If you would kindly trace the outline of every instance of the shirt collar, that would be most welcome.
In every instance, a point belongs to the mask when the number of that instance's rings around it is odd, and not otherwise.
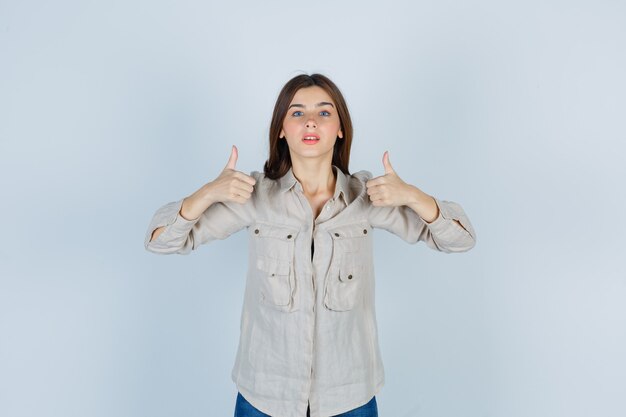
[[[347,205],[349,204],[348,199],[348,179],[341,169],[334,165],[332,165],[333,172],[336,174],[336,184],[333,199],[336,200],[341,196],[346,204]],[[280,188],[281,192],[286,192],[296,186],[297,186],[300,191],[303,191],[301,185],[293,173],[292,167],[290,167],[286,174],[279,179]]]

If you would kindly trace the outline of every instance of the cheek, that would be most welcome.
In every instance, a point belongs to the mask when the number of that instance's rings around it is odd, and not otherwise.
[[[286,132],[297,130],[299,126],[298,123],[292,120],[285,120],[287,121],[283,122],[283,130]]]
[[[340,122],[337,120],[327,120],[324,124],[323,122],[324,127],[328,129],[328,130],[337,131],[340,129]]]

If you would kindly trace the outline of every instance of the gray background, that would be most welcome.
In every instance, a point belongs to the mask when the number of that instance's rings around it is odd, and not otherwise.
[[[382,176],[382,152],[389,150],[391,163],[402,179],[439,198],[460,202],[477,230],[478,244],[471,252],[447,255],[430,250],[422,243],[411,245],[384,231],[376,230],[377,311],[387,383],[378,396],[380,416],[490,416],[626,416],[626,269],[620,257],[625,252],[624,135],[626,52],[626,7],[623,1],[519,1],[363,2],[37,1],[0,1],[0,215],[0,416],[228,416],[233,414],[236,388],[229,378],[236,351],[245,277],[245,232],[204,246],[189,256],[159,256],[145,251],[142,238],[156,208],[185,196],[216,177],[226,164],[232,143],[240,148],[239,171],[261,170],[267,155],[267,134],[273,105],[282,84],[299,73],[322,72],[335,81],[346,96],[355,127],[351,171],[365,169]]]

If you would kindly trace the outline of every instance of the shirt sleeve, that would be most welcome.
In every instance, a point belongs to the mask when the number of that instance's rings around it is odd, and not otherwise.
[[[381,207],[372,205],[368,195],[366,196],[368,207],[368,217],[370,224],[374,227],[386,230],[398,236],[407,242],[413,244],[419,241],[423,241],[432,249],[446,253],[467,251],[474,247],[476,242],[476,235],[473,227],[463,209],[457,202],[442,200],[435,198],[439,211],[438,217],[430,223],[423,220],[414,210],[407,206],[389,207]]]
[[[196,219],[190,220],[183,218],[180,214],[183,199],[166,204],[157,210],[150,223],[144,239],[144,247],[149,251],[161,254],[169,254],[174,253],[187,254],[196,249],[201,245],[217,239],[223,239],[251,224],[255,216],[254,206],[255,192],[253,192],[252,197],[242,204],[234,202],[219,202],[213,204]],[[149,241],[155,229],[165,226],[164,230],[156,239]]]

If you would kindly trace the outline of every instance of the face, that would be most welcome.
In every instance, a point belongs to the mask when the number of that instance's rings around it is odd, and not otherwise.
[[[340,119],[334,102],[325,90],[318,86],[312,86],[298,90],[291,101],[283,123],[283,127],[279,136],[286,139],[292,159],[299,158],[328,158],[331,162],[334,147],[337,137],[343,138],[343,133],[340,128]],[[308,135],[319,139],[306,139]]]

